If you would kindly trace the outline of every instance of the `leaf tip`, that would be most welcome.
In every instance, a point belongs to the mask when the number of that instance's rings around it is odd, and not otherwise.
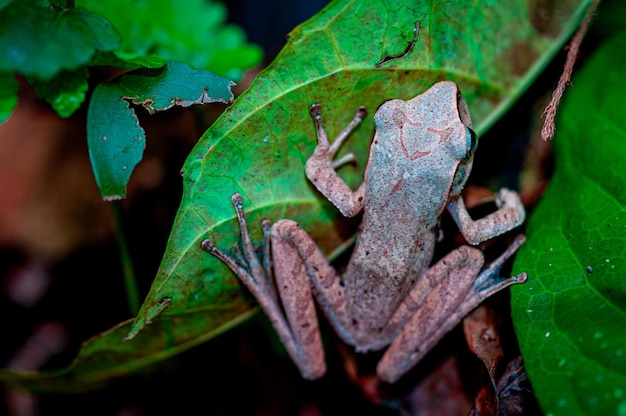
[[[103,201],[108,202],[110,202],[118,200],[125,199],[126,196],[124,195],[120,195],[114,194],[112,195],[103,195],[102,197]]]

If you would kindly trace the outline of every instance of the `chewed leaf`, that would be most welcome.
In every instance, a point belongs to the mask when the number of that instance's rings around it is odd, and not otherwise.
[[[165,110],[175,105],[184,106],[217,102],[228,103],[234,98],[230,87],[235,84],[230,81],[207,71],[195,70],[182,63],[169,62],[163,68],[153,69],[145,69],[121,76],[118,82],[100,84],[95,89],[89,104],[87,125],[89,153],[96,181],[105,200],[112,200],[124,198],[128,181],[136,165],[141,161],[145,147],[145,134],[130,103],[140,104],[150,112]]]
[[[185,64],[170,61],[164,68],[154,69],[146,69],[123,76],[120,82],[120,89],[124,89],[125,95],[121,98],[129,100],[138,105],[142,105],[151,114],[158,111],[166,110],[174,106],[187,107],[196,104],[204,104],[216,102],[230,103],[234,98],[230,88],[236,84],[220,76],[207,71],[193,69]]]
[[[119,86],[105,83],[98,85],[95,89],[90,102],[88,113],[88,148],[93,171],[103,199],[108,200],[122,199],[125,195],[126,185],[135,166],[142,159],[145,146],[145,134],[143,129],[140,125],[135,112],[127,101],[121,99]]]

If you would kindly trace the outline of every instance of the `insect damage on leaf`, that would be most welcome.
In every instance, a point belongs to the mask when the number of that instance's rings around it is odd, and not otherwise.
[[[416,20],[415,24],[415,28],[413,30],[414,37],[408,44],[404,50],[400,53],[391,55],[387,55],[380,60],[380,61],[375,64],[375,67],[380,68],[384,64],[390,61],[402,58],[408,55],[413,49],[417,41],[419,34],[420,26],[420,22]]]

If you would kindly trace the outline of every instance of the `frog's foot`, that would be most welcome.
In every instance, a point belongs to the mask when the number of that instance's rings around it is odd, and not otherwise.
[[[268,241],[271,227],[269,221],[265,220],[262,223],[264,239],[263,246],[263,255],[259,258],[250,237],[243,209],[243,202],[241,194],[235,193],[231,199],[236,212],[240,227],[242,251],[236,244],[233,248],[234,257],[222,250],[216,247],[211,240],[206,239],[201,242],[202,249],[218,258],[228,266],[244,283],[255,296],[257,292],[269,295],[273,293],[276,298],[275,291],[272,280],[269,247]]]
[[[321,113],[321,104],[314,104],[310,106],[310,111],[315,123],[318,143],[312,158],[318,159],[322,159],[328,162],[332,162],[341,145],[366,116],[368,110],[363,106],[359,107],[353,119],[348,125],[337,137],[331,145],[329,142],[328,137],[323,124]],[[333,164],[335,168],[349,162],[353,162],[355,159],[353,155],[348,155]]]
[[[433,274],[447,276],[428,297],[407,323],[398,337],[393,341],[378,365],[377,372],[382,380],[391,383],[395,382],[425,356],[431,349],[467,315],[488,297],[513,284],[526,282],[527,277],[525,272],[502,280],[499,276],[499,271],[505,261],[513,255],[525,240],[525,236],[519,235],[503,254],[502,254],[474,279],[482,264],[482,255],[479,250],[466,246],[460,247],[457,251],[463,250],[463,256],[449,255],[432,267]],[[449,300],[460,293],[465,295],[457,300]]]
[[[470,306],[467,312],[468,313],[483,301],[494,294],[513,284],[526,282],[527,278],[527,273],[522,273],[500,281],[499,273],[502,266],[519,248],[525,241],[525,235],[518,235],[502,254],[495,260],[477,277],[469,294],[464,303],[475,306]]]
[[[306,280],[306,274],[287,284],[285,279],[278,279],[282,287],[277,291],[275,280],[272,273],[270,248],[270,236],[283,227],[280,221],[272,227],[266,219],[262,224],[264,237],[263,252],[259,257],[250,238],[244,213],[241,194],[233,194],[232,200],[240,226],[241,238],[241,249],[235,246],[233,256],[218,248],[208,239],[203,240],[201,244],[202,249],[218,258],[229,267],[252,293],[270,320],[287,351],[305,379],[315,379],[321,377],[326,370],[313,299],[310,288]],[[283,267],[291,267],[292,271],[297,270],[299,258],[287,263],[279,254],[277,261],[281,262]],[[299,298],[285,293],[290,289],[301,297]],[[278,294],[282,296],[282,307]]]

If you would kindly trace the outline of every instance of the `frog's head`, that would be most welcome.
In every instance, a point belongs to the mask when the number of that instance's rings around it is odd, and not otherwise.
[[[389,155],[404,156],[406,166],[411,166],[416,173],[429,176],[431,181],[439,181],[441,187],[446,187],[452,196],[457,195],[463,187],[471,169],[473,156],[477,143],[476,135],[472,130],[472,124],[467,105],[455,83],[446,81],[436,83],[425,92],[408,101],[392,100],[385,102],[377,111],[374,117],[377,133],[373,145],[386,151],[380,152]]]
[[[446,160],[450,163],[449,168],[455,172],[450,189],[450,196],[456,196],[461,192],[472,168],[473,156],[477,146],[477,137],[472,128],[472,123],[468,107],[456,84],[449,81],[443,81],[435,84],[427,91],[419,97],[422,101],[421,105],[427,107],[426,113],[434,114],[429,123],[432,129],[436,129],[441,137],[438,144],[441,159]]]
[[[450,196],[455,196],[460,194],[470,174],[472,168],[473,158],[478,142],[476,133],[472,130],[472,123],[468,107],[461,93],[456,84],[450,82],[454,87],[454,93],[458,118],[464,126],[464,134],[462,134],[460,140],[454,144],[459,158],[459,163],[456,170],[452,185],[450,189]]]

